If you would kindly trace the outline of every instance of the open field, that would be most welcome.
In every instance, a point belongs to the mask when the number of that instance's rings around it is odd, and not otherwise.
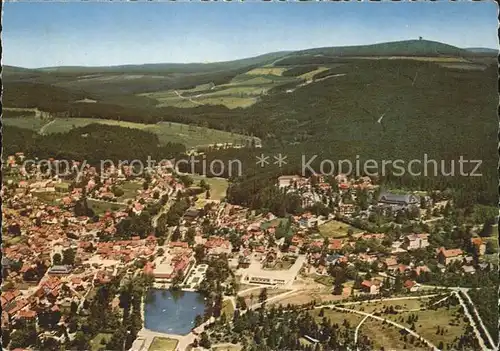
[[[252,306],[251,305],[259,302],[259,296],[263,289],[256,289],[239,296],[245,297],[245,301],[247,305],[248,306]],[[286,292],[290,290],[283,289],[279,289],[267,288],[267,297],[268,299],[275,296],[285,293]],[[274,305],[274,302],[269,303]]]
[[[155,337],[152,343],[149,348],[149,351],[175,351],[178,341],[174,339],[167,338],[161,337]]]
[[[334,282],[334,278],[332,276],[328,275],[315,275],[314,277],[314,281],[321,284],[326,286],[327,287],[332,287]]]
[[[35,131],[39,131],[45,125],[51,121],[33,116],[21,116],[23,117],[3,118],[2,123],[7,126],[13,126],[21,128],[29,129]]]
[[[157,135],[161,144],[176,142],[184,144],[187,148],[214,143],[241,143],[245,136],[228,132],[213,129],[170,122],[160,122],[156,124],[146,124],[103,119],[85,118],[57,118],[50,121],[36,117],[19,117],[14,118],[3,119],[3,123],[17,127],[40,131],[44,125],[47,126],[43,129],[44,134],[63,133],[67,132],[74,128],[81,127],[94,123],[137,129],[151,132]]]
[[[351,305],[346,308],[350,308],[369,313],[380,312],[386,307],[393,307],[397,311],[404,311],[422,308],[425,307],[425,303],[430,299],[425,298],[421,299],[414,299],[400,300],[386,301],[368,302],[360,304]]]
[[[418,316],[414,331],[430,341],[437,345],[442,341],[445,345],[448,343],[452,343],[456,337],[459,337],[464,334],[465,328],[468,324],[464,322],[464,315],[459,312],[459,306],[453,306],[448,309],[446,308],[440,308],[436,310],[426,310],[415,312],[403,312],[396,315],[387,315],[387,318],[411,328],[411,325],[407,323],[407,319],[410,315],[415,314]],[[445,329],[443,335],[438,334],[436,333],[438,326]]]
[[[213,178],[206,177],[199,175],[191,175],[194,181],[193,186],[198,186],[201,180],[203,180],[210,185],[210,197],[208,200],[206,197],[206,191],[198,195],[198,199],[196,203],[196,208],[203,208],[206,204],[212,200],[219,201],[223,199],[226,195],[226,192],[229,185],[227,179],[221,178]]]
[[[286,69],[287,68],[277,67],[259,67],[261,68],[256,68],[247,72],[246,73],[246,74],[251,75],[272,75],[281,76],[282,74]]]
[[[401,335],[398,328],[389,324],[384,324],[380,321],[368,318],[362,325],[359,330],[359,338],[365,336],[369,338],[373,343],[374,350],[378,350],[382,349],[389,350],[426,350],[426,348],[418,348],[414,345],[407,343],[400,339]]]
[[[122,209],[126,208],[125,207],[124,205],[108,202],[92,200],[93,199],[88,199],[87,202],[89,206],[94,212],[94,213],[98,215],[102,215],[106,213],[106,211],[116,211]]]
[[[333,220],[319,226],[319,230],[320,234],[324,237],[339,238],[348,236],[348,230],[352,228],[353,234],[362,232],[360,230],[342,222]]]
[[[27,241],[26,237],[20,236],[8,236],[4,234],[2,237],[3,243],[8,246],[17,244],[23,242]]]
[[[299,76],[299,78],[303,79],[304,80],[309,80],[313,79],[314,76],[319,73],[325,71],[329,69],[326,67],[320,67],[315,70],[308,72]]]
[[[38,199],[46,204],[51,205],[58,205],[61,197],[61,195],[56,192],[32,192],[33,196],[37,197]]]
[[[111,338],[112,334],[110,333],[98,333],[90,342],[90,346],[92,351],[96,351],[100,349],[105,349],[106,347],[106,343],[103,344],[102,341],[108,342]]]
[[[288,68],[276,67],[260,67],[236,76],[228,83],[215,86],[208,84],[203,84],[191,89],[177,90],[167,90],[150,93],[139,94],[142,96],[157,100],[159,107],[169,106],[173,107],[186,108],[202,105],[223,105],[230,109],[239,108],[246,108],[256,103],[260,96],[264,95],[271,89],[281,84],[293,82],[299,82],[308,77],[281,77],[282,73]],[[322,70],[315,70],[315,74]]]
[[[300,292],[284,298],[284,299],[274,302],[277,305],[281,304],[281,305],[285,306],[289,304],[294,305],[301,305],[314,302],[319,303],[328,303],[332,301],[339,301],[345,299],[349,297],[351,293],[351,286],[349,286],[349,283],[345,283],[342,295],[332,295],[332,287],[323,287],[319,289],[311,290],[304,290]]]
[[[231,320],[233,318],[234,312],[234,307],[232,302],[228,299],[227,299],[223,301],[222,307],[221,314],[225,314],[227,320]]]
[[[126,181],[118,186],[124,191],[123,195],[117,198],[118,202],[122,202],[128,199],[133,199],[137,195],[137,191],[142,189],[142,184],[135,182]]]
[[[221,94],[218,96],[204,96],[196,100],[199,104],[204,105],[223,105],[231,109],[238,108],[245,108],[250,106],[257,102],[257,98],[232,96],[230,92],[229,95],[225,96]]]
[[[332,309],[325,308],[323,311],[323,317],[321,315],[321,309],[317,309],[311,310],[310,314],[314,316],[317,321],[322,321],[323,318],[324,317],[330,319],[333,324],[343,325],[344,321],[347,321],[352,328],[358,325],[364,317],[360,315],[353,313],[349,313],[336,310]]]

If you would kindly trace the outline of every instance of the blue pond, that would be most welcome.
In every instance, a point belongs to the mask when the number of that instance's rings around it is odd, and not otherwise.
[[[205,307],[204,298],[200,293],[194,292],[174,291],[159,289],[150,289],[146,297],[145,303],[144,320],[145,328],[151,330],[171,334],[175,334],[184,335],[189,333],[194,326],[194,322],[195,318],[198,314],[203,316]]]

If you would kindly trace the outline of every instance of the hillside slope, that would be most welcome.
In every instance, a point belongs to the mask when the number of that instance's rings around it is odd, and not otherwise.
[[[333,47],[314,48],[295,52],[294,54],[320,54],[334,56],[452,56],[461,57],[471,55],[466,50],[450,45],[438,42],[426,40],[404,40],[406,41],[388,42],[368,45]]]

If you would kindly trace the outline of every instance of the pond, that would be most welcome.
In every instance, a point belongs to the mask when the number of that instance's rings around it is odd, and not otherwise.
[[[204,298],[202,294],[195,292],[188,292],[177,290],[175,291],[163,289],[150,289],[146,297],[144,310],[145,328],[154,331],[172,334],[185,335],[189,333],[194,326],[195,317],[199,314],[203,317],[205,306]]]

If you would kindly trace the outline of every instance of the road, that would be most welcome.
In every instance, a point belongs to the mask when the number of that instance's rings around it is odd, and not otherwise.
[[[373,302],[390,301],[404,300],[419,299],[432,297],[440,295],[438,294],[429,294],[431,295],[412,296],[408,296],[389,298],[376,299],[361,301],[356,301],[341,303],[339,303],[345,306],[345,305],[349,305],[364,304]],[[326,305],[315,306],[316,309],[335,306],[335,305],[330,304],[326,304]]]
[[[464,296],[466,297],[470,304],[473,308],[475,314],[490,344],[493,348],[496,345],[491,336],[488,330],[485,326],[482,319],[479,314],[474,303],[468,294],[467,291],[463,291]]]
[[[157,222],[161,215],[167,212],[174,201],[173,198],[175,194],[175,189],[170,187],[166,194],[168,197],[168,199],[166,203],[155,216],[152,217],[152,227],[155,228],[157,227]],[[161,194],[162,197],[165,194]]]
[[[372,318],[383,322],[384,321],[406,331],[418,339],[420,339],[433,349],[439,351],[439,349],[433,344],[428,340],[424,338],[420,335],[412,330],[403,325],[398,323],[391,320],[380,317],[373,314],[355,310],[333,306],[332,307],[334,308],[341,311],[358,314]]]
[[[359,329],[361,326],[369,316],[368,315],[364,317],[358,325],[355,330],[354,339],[355,346],[357,343],[359,331]]]
[[[44,135],[45,135],[45,131],[47,127],[48,127],[55,122],[55,119],[52,120],[48,123],[42,126],[43,127],[39,130],[39,134]]]
[[[489,349],[486,345],[480,333],[474,320],[467,307],[467,306],[463,300],[462,297],[458,291],[453,292],[455,293],[458,298],[460,304],[463,308],[465,314],[469,320],[469,323],[473,329],[481,348],[481,350],[489,350]]]
[[[178,97],[181,97],[179,98],[187,100],[197,105],[202,105],[204,104],[195,101],[190,98],[182,96],[177,90],[174,90],[174,91]],[[199,97],[203,95],[204,94],[200,94],[195,97]]]

